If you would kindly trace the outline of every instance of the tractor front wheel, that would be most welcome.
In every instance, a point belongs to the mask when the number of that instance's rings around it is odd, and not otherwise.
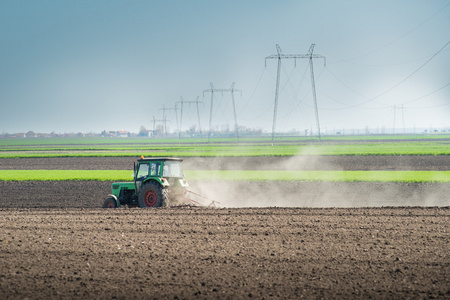
[[[104,203],[103,204],[103,208],[117,208],[117,204],[115,199],[112,197],[105,199]]]
[[[167,189],[163,188],[162,186],[155,182],[149,182],[144,185],[139,193],[138,201],[139,203],[139,207],[168,207],[168,194]]]

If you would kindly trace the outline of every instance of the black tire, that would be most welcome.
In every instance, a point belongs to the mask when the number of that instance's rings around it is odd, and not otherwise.
[[[163,188],[161,185],[156,182],[149,182],[144,185],[139,193],[138,202],[140,208],[147,207],[165,207],[169,206],[169,202],[167,189]]]
[[[112,197],[106,199],[105,200],[102,207],[105,208],[117,208],[117,204],[116,200]]]
[[[161,207],[169,207],[170,205],[168,189],[167,188],[163,188],[162,192],[163,194],[163,199]]]

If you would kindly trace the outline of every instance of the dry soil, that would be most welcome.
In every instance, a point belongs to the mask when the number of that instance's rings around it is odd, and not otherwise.
[[[450,184],[340,183],[211,183],[206,189],[200,182],[191,182],[192,188],[221,201],[222,209],[193,208],[141,209],[136,208],[100,209],[103,199],[110,191],[110,182],[0,182],[0,299],[132,299],[270,299],[369,299],[450,299]],[[384,157],[371,160],[366,158],[331,158],[318,161],[273,159],[249,159],[229,164],[224,160],[186,159],[185,169],[236,169],[240,168],[271,169],[288,166],[294,169],[415,169],[448,170],[448,158],[425,157],[413,158]],[[0,169],[131,169],[134,158],[89,159],[34,159],[0,160]]]

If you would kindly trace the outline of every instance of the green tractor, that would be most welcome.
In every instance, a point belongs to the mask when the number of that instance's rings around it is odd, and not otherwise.
[[[111,184],[112,192],[104,202],[103,208],[115,208],[123,205],[145,207],[168,207],[174,205],[184,205],[189,204],[190,199],[187,195],[189,185],[184,176],[182,169],[182,159],[178,158],[145,158],[141,156],[134,165],[134,182],[119,182]]]

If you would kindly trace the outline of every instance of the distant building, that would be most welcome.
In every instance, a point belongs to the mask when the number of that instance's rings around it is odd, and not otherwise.
[[[128,137],[130,136],[129,132],[124,130],[121,130],[116,132],[116,136],[121,137]]]
[[[27,131],[29,132],[25,133],[25,137],[28,138],[37,138],[37,134],[36,133],[32,131]]]

